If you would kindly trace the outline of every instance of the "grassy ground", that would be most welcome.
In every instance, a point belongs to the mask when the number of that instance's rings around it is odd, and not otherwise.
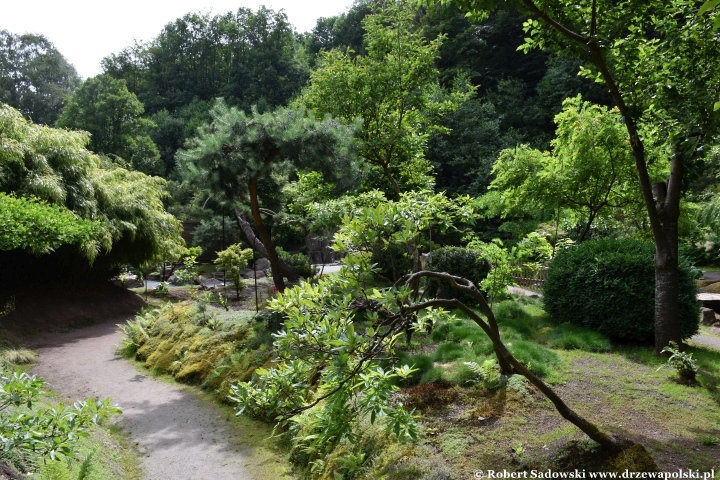
[[[498,377],[490,343],[479,328],[457,313],[455,318],[436,326],[431,335],[415,335],[411,343],[397,351],[400,362],[415,366],[419,371],[403,387],[395,399],[416,410],[422,434],[418,444],[400,446],[368,424],[353,443],[343,442],[327,459],[329,470],[343,478],[467,478],[482,470],[559,469],[590,465],[582,454],[593,449],[579,430],[563,419],[542,395],[519,376],[502,379]],[[670,368],[660,368],[666,361],[653,355],[651,346],[614,345],[602,335],[567,324],[557,325],[546,315],[538,300],[521,299],[502,302],[494,307],[504,340],[515,356],[552,385],[569,406],[607,432],[624,436],[645,445],[661,471],[691,469],[720,471],[720,353],[696,347],[690,349],[701,366],[696,386],[680,385]],[[229,314],[211,304],[210,323],[199,320],[190,303],[170,306],[147,340],[134,351],[149,368],[166,371],[182,381],[200,384],[223,399],[231,382],[248,379],[255,368],[270,361],[272,340],[263,323],[253,320],[250,312]],[[230,307],[242,308],[242,302]]]
[[[553,325],[537,304],[527,304],[519,309],[501,303],[496,308],[504,338],[516,355],[548,381],[569,406],[606,431],[627,437],[646,446],[660,469],[666,471],[688,468],[709,471],[720,467],[720,393],[717,388],[720,375],[720,353],[696,347],[689,349],[700,364],[699,383],[693,386],[679,384],[672,369],[661,368],[666,361],[654,356],[650,346],[613,346],[601,336],[570,325]],[[458,349],[454,360],[425,366],[430,371],[437,370],[438,381],[405,390],[402,394],[406,403],[418,409],[425,434],[421,443],[434,455],[442,457],[456,476],[465,478],[475,471],[505,468],[512,470],[556,468],[562,445],[573,439],[582,441],[585,437],[579,430],[563,419],[540,393],[520,379],[513,377],[501,388],[488,388],[469,371],[462,374],[464,362],[491,358],[482,340],[475,340],[474,330],[467,320],[458,319],[436,329],[427,341],[423,339],[412,345],[407,354],[426,354],[435,348],[430,341],[445,332],[449,338],[470,348]],[[450,343],[439,343],[435,349],[434,359],[437,353]],[[542,367],[532,364],[534,358],[545,363]]]

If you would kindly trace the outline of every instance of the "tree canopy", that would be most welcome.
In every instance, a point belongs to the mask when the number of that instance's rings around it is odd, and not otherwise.
[[[294,170],[318,171],[340,190],[353,184],[358,177],[358,169],[354,159],[353,145],[354,127],[328,117],[318,120],[303,108],[284,108],[262,114],[255,109],[249,114],[218,100],[211,113],[214,122],[200,130],[187,149],[180,152],[178,159],[185,180],[200,189],[201,194],[213,196],[219,204],[225,203],[236,210],[241,227],[247,223],[243,216],[249,207],[259,240],[259,245],[252,231],[244,229],[249,245],[256,249],[263,247],[262,253],[270,261],[276,288],[284,290],[283,272],[266,222],[262,217],[268,213],[267,209],[281,189],[279,184]],[[285,268],[285,276],[293,274]]]
[[[97,271],[106,273],[116,265],[124,263],[138,264],[153,257],[166,243],[182,243],[179,221],[165,211],[162,200],[166,194],[163,179],[124,169],[106,158],[100,157],[87,150],[88,133],[62,130],[35,124],[23,118],[19,111],[2,104],[0,111],[0,192],[14,195],[18,198],[9,204],[15,211],[11,220],[17,229],[27,224],[27,219],[50,214],[50,208],[57,216],[57,221],[79,229],[81,245],[85,245],[83,256],[90,259],[94,258]],[[21,241],[16,248],[33,252],[48,251],[52,248],[27,248]],[[46,203],[36,204],[32,197]],[[87,250],[91,239],[93,251]],[[77,243],[69,240],[63,243]]]
[[[155,125],[151,120],[142,117],[144,107],[133,93],[129,92],[124,80],[118,80],[106,75],[99,75],[85,81],[67,100],[65,108],[57,123],[58,127],[82,130],[90,133],[89,148],[96,153],[116,156],[129,162],[132,167],[147,174],[163,174],[158,150],[148,133]]]
[[[579,96],[565,100],[563,111],[555,117],[557,129],[551,152],[543,152],[524,145],[502,151],[493,167],[494,178],[490,185],[491,193],[488,197],[498,202],[498,207],[506,214],[520,214],[536,210],[540,218],[546,221],[562,214],[562,219],[570,228],[577,227],[577,240],[585,240],[598,218],[612,223],[631,224],[640,216],[639,209],[641,199],[626,133],[617,112],[583,101]]]
[[[713,111],[719,95],[720,66],[716,60],[720,54],[720,42],[713,24],[717,11],[699,15],[701,3],[689,0],[631,2],[550,0],[546,1],[522,0],[514,3],[522,6],[532,17],[522,25],[527,35],[522,50],[530,51],[536,48],[575,55],[583,61],[582,74],[605,84],[621,114],[627,131],[655,244],[656,292],[656,354],[672,341],[681,344],[678,298],[678,224],[683,187],[696,170],[704,142],[712,142],[718,131],[720,115]],[[654,143],[664,145],[670,162],[670,173],[667,181],[652,185],[647,165],[653,160],[646,154],[646,146]],[[497,6],[497,1],[459,0],[456,4],[476,18],[486,17],[489,10]]]
[[[37,123],[53,125],[61,112],[64,99],[80,85],[81,80],[75,69],[61,54],[47,38],[42,35],[34,34],[15,35],[3,29],[0,33],[0,102],[6,103]]]
[[[388,6],[381,14],[368,15],[365,19],[364,56],[336,50],[321,53],[318,67],[311,75],[310,85],[296,102],[312,109],[320,116],[329,114],[348,122],[360,117],[364,122],[358,136],[362,141],[359,154],[372,166],[365,184],[367,189],[378,188],[395,199],[404,191],[427,188],[432,184],[432,167],[424,155],[430,132],[443,129],[438,120],[445,114],[454,110],[472,94],[472,88],[466,85],[456,91],[446,92],[439,85],[439,72],[434,66],[443,37],[427,42],[420,30],[414,27],[412,11],[401,6]]]
[[[145,43],[136,43],[117,53],[106,57],[102,62],[104,72],[116,79],[125,79],[129,90],[137,96],[158,128],[150,134],[161,152],[167,174],[174,170],[174,155],[187,138],[193,137],[196,128],[210,120],[208,113],[215,98],[222,97],[228,103],[248,112],[254,104],[261,113],[287,104],[297,93],[307,80],[309,72],[304,49],[283,11],[277,12],[261,6],[256,12],[243,7],[234,12],[212,15],[208,13],[189,13],[167,24],[155,38]]]

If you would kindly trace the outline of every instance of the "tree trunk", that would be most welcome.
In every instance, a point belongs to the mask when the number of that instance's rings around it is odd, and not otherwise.
[[[681,187],[684,170],[681,158],[681,149],[674,145],[670,177],[667,183],[667,198],[653,198],[653,190],[649,176],[642,138],[638,132],[634,115],[628,107],[605,59],[603,48],[594,37],[594,25],[590,37],[584,36],[570,30],[550,16],[547,11],[538,7],[534,0],[522,0],[527,7],[563,36],[586,47],[593,62],[599,71],[624,120],[637,169],[639,182],[649,219],[656,249],[655,260],[656,279],[655,298],[655,325],[656,335],[655,351],[657,355],[673,339],[681,346],[678,291],[679,277],[677,256],[678,238],[677,221],[679,217]],[[595,4],[593,4],[592,19],[596,17]]]
[[[663,348],[673,340],[681,349],[682,345],[679,299],[679,269],[678,250],[679,230],[678,226],[680,211],[680,187],[683,171],[683,163],[676,149],[672,157],[670,177],[666,185],[661,184],[659,189],[653,188],[656,202],[656,209],[662,222],[662,239],[655,238],[656,247],[654,260],[655,272],[655,354],[660,355]]]
[[[242,212],[236,210],[235,212],[237,221],[240,228],[244,234],[248,243],[252,249],[260,253],[263,257],[268,258],[268,252],[261,240],[256,236],[249,222],[245,218]],[[296,271],[289,265],[280,258],[278,258],[281,272],[290,282],[295,282],[299,281],[299,277]]]
[[[270,233],[263,221],[260,210],[258,196],[258,181],[257,177],[252,177],[248,184],[250,196],[251,209],[253,220],[258,236],[266,250],[266,256],[270,263],[273,280],[275,286],[279,292],[283,292],[285,288],[283,273],[280,266],[280,260],[274,245],[272,241]]]

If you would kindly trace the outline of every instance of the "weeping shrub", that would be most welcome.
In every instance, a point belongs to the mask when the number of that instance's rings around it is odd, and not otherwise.
[[[545,310],[558,322],[567,322],[585,327],[613,338],[624,340],[652,341],[654,337],[654,284],[653,245],[633,239],[605,239],[596,241],[588,241],[560,252],[550,264],[547,279],[543,287]],[[682,336],[687,339],[697,332],[699,324],[699,304],[697,300],[697,291],[689,265],[681,261],[680,272],[680,316]]]

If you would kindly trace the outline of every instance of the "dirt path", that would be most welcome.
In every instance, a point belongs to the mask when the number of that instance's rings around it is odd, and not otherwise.
[[[285,466],[274,453],[261,445],[268,434],[268,429],[234,420],[232,413],[195,394],[191,389],[151,378],[114,353],[120,337],[116,324],[126,319],[118,318],[101,324],[64,333],[43,333],[31,339],[31,346],[39,350],[39,362],[32,372],[46,379],[52,389],[68,399],[109,396],[124,411],[117,421],[128,433],[132,440],[138,443],[146,478],[150,480],[171,480],[198,479],[229,480],[289,478],[283,475]]]
[[[711,330],[711,334],[698,334],[690,338],[690,341],[698,344],[715,350],[720,351],[720,329],[713,327]]]

